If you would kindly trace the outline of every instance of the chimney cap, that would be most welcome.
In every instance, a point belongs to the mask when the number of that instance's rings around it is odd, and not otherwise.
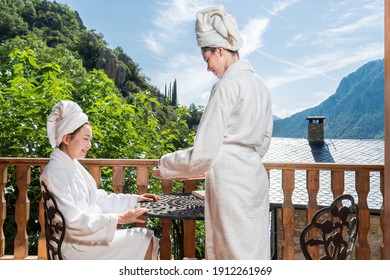
[[[307,116],[306,118],[307,120],[314,119],[322,119],[322,120],[327,118],[324,116]]]

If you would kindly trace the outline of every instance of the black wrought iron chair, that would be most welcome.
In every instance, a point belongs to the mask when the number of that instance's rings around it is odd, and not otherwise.
[[[65,234],[65,219],[63,214],[58,208],[57,203],[54,197],[47,188],[46,184],[42,180],[41,187],[43,199],[44,212],[45,224],[46,246],[47,250],[47,260],[62,260],[63,258],[61,251],[62,242],[63,242]]]
[[[358,207],[355,203],[354,198],[347,193],[336,198],[329,207],[321,208],[313,217],[311,223],[304,228],[300,236],[300,245],[304,255],[307,260],[317,259],[326,260],[349,260],[352,256],[353,251],[357,238],[359,224],[358,211]],[[318,248],[314,249],[310,247]]]

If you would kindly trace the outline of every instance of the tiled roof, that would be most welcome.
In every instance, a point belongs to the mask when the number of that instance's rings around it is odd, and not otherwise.
[[[331,163],[341,163],[384,164],[384,140],[332,139],[334,140],[326,139],[323,145],[310,145],[306,139],[298,138],[278,138],[272,138],[269,150],[263,159],[264,162],[303,162],[312,163],[316,162]],[[369,209],[380,209],[382,204],[382,195],[380,191],[380,179],[379,172],[370,172],[370,183],[371,189],[368,195],[367,201]],[[308,197],[306,187],[306,171],[302,170],[297,170],[295,174],[295,189],[293,193],[293,204],[306,205]],[[333,199],[330,187],[330,171],[320,171],[320,189],[318,195],[317,200],[320,205],[329,205]],[[270,195],[270,201],[274,203],[283,203],[283,194],[281,184],[281,171],[277,170],[271,170]],[[345,193],[350,193],[357,199],[355,187],[355,173],[346,171],[345,174]]]

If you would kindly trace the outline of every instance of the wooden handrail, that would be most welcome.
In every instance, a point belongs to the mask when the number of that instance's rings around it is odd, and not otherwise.
[[[355,188],[358,195],[359,215],[361,220],[356,251],[356,259],[370,259],[371,250],[367,237],[370,227],[370,211],[367,204],[367,197],[370,190],[370,172],[380,172],[381,189],[383,193],[384,164],[378,164],[300,163],[274,162],[266,162],[265,167],[270,177],[273,170],[282,170],[282,180],[283,202],[281,208],[281,223],[283,230],[283,237],[280,241],[282,259],[295,259],[296,245],[294,238],[296,210],[292,200],[292,195],[295,189],[295,172],[299,170],[306,170],[306,186],[308,194],[308,202],[306,208],[308,222],[319,208],[317,200],[317,195],[319,191],[320,171],[330,171],[331,177],[331,191],[334,198],[344,192],[344,172],[355,172]],[[50,159],[44,158],[0,158],[0,258],[15,259],[24,259],[33,257],[28,255],[27,223],[30,216],[29,200],[27,191],[30,186],[31,168],[38,167],[42,170]],[[150,169],[158,165],[158,160],[154,159],[84,159],[79,162],[86,166],[99,186],[101,179],[101,168],[106,167],[112,168],[112,184],[115,192],[122,192],[125,184],[125,168],[135,169],[136,182],[138,193],[144,193],[149,183]],[[4,222],[7,217],[6,212],[5,188],[8,181],[8,173],[11,167],[16,167],[16,184],[19,194],[15,206],[15,221],[18,227],[14,243],[14,256],[5,256],[5,244],[3,228]],[[160,241],[160,259],[170,259],[172,254],[170,233],[171,221],[162,219],[162,235]],[[191,255],[194,250],[195,234],[194,223],[187,221],[184,225],[185,239],[184,250]],[[38,259],[46,259],[44,231],[42,231],[38,241]],[[165,195],[172,192],[172,180],[161,180],[161,190]],[[197,187],[193,182],[189,182],[186,191],[190,191]],[[42,207],[40,206],[39,223],[43,225]],[[381,221],[382,232],[386,231]]]

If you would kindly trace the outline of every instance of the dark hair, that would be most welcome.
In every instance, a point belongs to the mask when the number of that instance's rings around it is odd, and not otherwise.
[[[217,47],[202,47],[201,49],[203,53],[209,51],[211,51],[213,54],[217,49]],[[238,51],[234,51],[229,49],[223,48],[226,50],[232,54],[232,55],[236,55],[239,56],[239,52]]]

